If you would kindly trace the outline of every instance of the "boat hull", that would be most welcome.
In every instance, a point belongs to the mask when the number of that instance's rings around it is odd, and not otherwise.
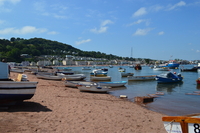
[[[128,73],[122,72],[121,75],[122,77],[133,76],[135,74],[133,73]]]
[[[60,80],[64,77],[61,76],[57,76],[49,75],[42,75],[38,74],[35,76],[39,79],[53,80]]]
[[[111,77],[109,76],[98,77],[96,76],[90,76],[90,80],[95,81],[110,81],[111,79]]]
[[[152,75],[148,76],[130,76],[128,77],[128,81],[144,81],[155,80],[156,76],[157,75]]]
[[[89,86],[79,85],[78,88],[80,91],[91,92],[105,93],[106,93],[111,90],[112,89],[110,89],[107,87],[103,87],[93,86]]]
[[[97,82],[101,85],[99,86],[104,86],[115,87],[119,87],[126,86],[124,85],[128,82],[127,81],[123,81],[121,82]]]
[[[94,82],[84,81],[65,81],[65,85],[66,87],[70,87],[77,88],[77,85],[94,85]]]
[[[6,81],[0,81],[0,105],[7,103],[5,104],[12,102],[21,101],[31,99],[34,95],[36,90],[37,84],[39,82],[20,82],[8,81],[4,82]]]

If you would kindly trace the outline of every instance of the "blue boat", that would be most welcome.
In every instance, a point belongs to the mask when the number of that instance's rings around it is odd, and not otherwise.
[[[181,82],[183,80],[183,76],[182,78],[181,74],[177,74],[177,75],[171,72],[166,72],[168,73],[164,73],[156,76],[156,81],[159,83],[172,83]]]
[[[170,62],[164,67],[169,67],[171,69],[177,69],[178,68],[180,64],[173,60],[168,61]]]

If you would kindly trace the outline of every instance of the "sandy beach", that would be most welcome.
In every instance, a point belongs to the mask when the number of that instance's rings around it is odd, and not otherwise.
[[[38,81],[38,83],[35,95],[29,100],[27,100],[20,104],[12,106],[6,109],[0,109],[0,133],[6,133],[4,132],[15,133],[34,133],[32,132],[44,133],[110,133],[167,133],[163,125],[162,118],[164,115],[159,113],[148,110],[142,107],[135,103],[129,101],[125,99],[121,99],[108,94],[90,93],[81,92],[75,88],[69,88],[64,86],[64,81],[57,81],[37,79],[35,75],[25,73],[30,81]],[[16,78],[18,74],[16,73],[11,73],[11,78]]]

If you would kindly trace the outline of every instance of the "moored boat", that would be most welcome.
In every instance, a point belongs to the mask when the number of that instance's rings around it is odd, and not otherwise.
[[[159,83],[172,83],[181,82],[183,80],[183,76],[182,78],[181,74],[177,74],[176,76],[176,74],[169,71],[169,72],[161,74],[156,76],[156,81]]]
[[[120,72],[125,72],[127,70],[125,68],[119,67],[118,70]]]
[[[169,71],[170,70],[169,67],[156,66],[155,67],[154,65],[153,70],[158,71]]]
[[[142,68],[140,64],[136,64],[135,68],[134,66],[135,70],[141,70]]]
[[[90,80],[93,81],[110,81],[111,80],[111,76],[100,76],[102,77],[96,76],[90,76]]]
[[[132,76],[135,74],[133,73],[131,73],[121,72],[121,76],[123,77]]]
[[[199,77],[196,81],[197,84],[200,84],[200,79]]]
[[[184,72],[197,72],[198,71],[198,67],[196,66],[192,67],[194,68],[188,68],[186,69],[182,68],[181,71]]]
[[[82,70],[91,70],[91,67],[83,67]]]
[[[128,76],[128,81],[144,81],[155,80],[156,76],[157,75],[148,75],[146,76]]]
[[[177,69],[178,68],[180,64],[178,63],[174,60],[169,60],[169,61],[166,65],[166,67],[169,67],[171,69]]]
[[[115,81],[113,82],[99,82],[97,83],[101,86],[117,87],[121,87],[126,85],[125,84],[128,82],[126,81]]]
[[[91,76],[95,76],[99,77],[103,76],[107,76],[107,74],[108,72],[101,69],[97,69],[93,70],[90,74]]]

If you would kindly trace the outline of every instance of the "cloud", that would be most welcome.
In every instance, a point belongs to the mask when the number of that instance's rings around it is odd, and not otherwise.
[[[137,29],[137,30],[133,35],[133,36],[137,36],[138,34],[138,36],[141,35],[146,35],[150,30],[151,32],[152,28],[148,28],[146,29]]]
[[[78,45],[92,41],[90,40],[92,39],[88,39],[86,40],[76,41],[75,44]]]
[[[46,29],[33,27],[34,26],[25,26],[20,29],[12,28],[8,28],[1,30],[0,29],[0,34],[23,34],[38,33],[42,33],[48,31]]]
[[[151,12],[152,11],[156,11],[155,12],[159,11],[165,7],[158,5],[154,5],[150,7]]]
[[[52,31],[47,33],[50,35],[54,35],[59,33],[58,32]]]
[[[147,24],[145,25],[149,25],[149,20],[141,19],[138,20],[132,23],[126,25],[126,26],[130,26],[142,23],[143,22]]]
[[[146,8],[143,7],[141,8],[135,12],[135,13],[131,16],[136,17],[143,15],[147,13]]]
[[[4,20],[0,20],[0,24],[2,24],[6,22]]]
[[[102,22],[99,29],[95,28],[90,30],[91,32],[96,33],[103,33],[107,31],[108,27],[106,27],[106,25],[114,23],[110,20],[106,20]]]
[[[198,52],[199,54],[200,50],[196,50],[197,54]]]
[[[185,6],[187,4],[183,1],[180,1],[180,2],[172,6],[169,6],[168,10],[172,10],[178,7]]]
[[[163,35],[165,33],[162,31],[157,34],[159,35]]]
[[[0,6],[4,5],[5,2],[8,2],[12,4],[15,4],[21,1],[22,0],[0,0]]]
[[[57,4],[53,5],[50,5],[50,9],[48,5],[47,7],[47,3],[43,1],[42,2],[38,1],[40,2],[35,2],[33,6],[34,6],[34,7],[37,12],[38,13],[39,13],[44,16],[51,16],[58,19],[65,19],[69,17],[66,16],[66,12],[65,11],[69,8],[62,5]],[[49,9],[47,12],[47,8]]]

